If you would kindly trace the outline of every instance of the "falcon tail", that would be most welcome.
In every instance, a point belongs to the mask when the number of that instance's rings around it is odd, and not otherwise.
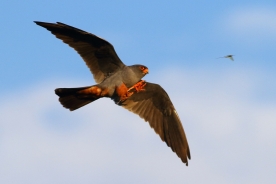
[[[83,87],[77,88],[59,88],[55,89],[55,94],[59,96],[60,97],[59,100],[60,102],[63,106],[71,111],[73,111],[94,101],[102,97],[101,96],[93,95],[92,95],[86,92],[87,91],[92,88],[98,88],[96,85],[94,86]]]

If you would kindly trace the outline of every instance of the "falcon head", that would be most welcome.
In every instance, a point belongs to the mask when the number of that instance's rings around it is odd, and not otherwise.
[[[137,65],[139,64],[135,65],[130,66],[130,67],[134,73],[135,73],[138,78],[143,78],[147,73],[148,75],[149,71],[147,67],[143,65]]]
[[[149,73],[148,70],[149,69],[145,66],[141,65],[139,65],[139,68],[144,75],[145,73],[145,75]]]

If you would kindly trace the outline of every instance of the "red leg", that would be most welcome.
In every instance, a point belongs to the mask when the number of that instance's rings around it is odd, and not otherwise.
[[[138,92],[145,90],[144,88],[146,84],[147,83],[143,80],[141,80],[138,82],[133,86],[128,89],[128,92],[132,90],[133,89],[135,89],[137,93]]]
[[[116,88],[116,92],[117,94],[120,98],[119,102],[118,103],[118,104],[126,100],[132,95],[135,93],[137,93],[141,91],[146,90],[144,88],[146,84],[147,83],[143,80],[140,80],[140,81],[136,83],[136,84],[131,87],[127,89],[127,88],[124,83],[120,86]]]
[[[119,103],[126,100],[128,98],[133,94],[133,92],[129,92],[127,87],[126,87],[124,83],[122,83],[122,85],[118,87],[116,87],[116,92],[117,94],[120,98],[119,102],[117,103]]]

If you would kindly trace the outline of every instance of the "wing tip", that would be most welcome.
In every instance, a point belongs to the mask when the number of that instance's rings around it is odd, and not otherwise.
[[[44,22],[37,21],[33,21],[35,24],[39,25]]]
[[[34,23],[38,25],[47,29],[47,25],[53,24],[54,23],[50,23],[38,21],[34,21]]]
[[[73,27],[68,25],[61,22],[52,23],[39,21],[33,21],[34,23],[38,25],[46,28],[46,24],[48,26],[57,26],[57,25],[70,27],[73,28],[75,27]],[[77,29],[76,27],[75,29]]]
[[[185,165],[188,166],[188,160],[191,160],[191,158],[190,154],[189,149],[188,150],[184,158],[185,159],[181,159],[183,163],[187,164]]]

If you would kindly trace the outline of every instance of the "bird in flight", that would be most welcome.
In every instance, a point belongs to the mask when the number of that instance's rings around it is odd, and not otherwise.
[[[234,60],[233,56],[235,55],[225,55],[227,56],[219,57],[220,58],[228,58],[232,60],[233,62]],[[218,59],[218,58],[217,57],[217,59]]]
[[[55,23],[50,23],[35,21],[36,24],[45,28],[58,38],[71,47],[75,49],[82,58],[90,70],[93,75],[94,79],[97,84],[85,87],[69,88],[59,88],[55,89],[55,94],[59,96],[60,103],[66,108],[73,111],[103,97],[111,98],[116,104],[138,115],[149,123],[149,124],[166,144],[170,147],[185,164],[188,165],[188,161],[191,157],[189,147],[185,133],[179,117],[168,95],[160,85],[141,80],[149,71],[146,66],[139,64],[127,66],[122,62],[116,53],[114,47],[107,41],[95,35],[65,24],[59,22]]]

